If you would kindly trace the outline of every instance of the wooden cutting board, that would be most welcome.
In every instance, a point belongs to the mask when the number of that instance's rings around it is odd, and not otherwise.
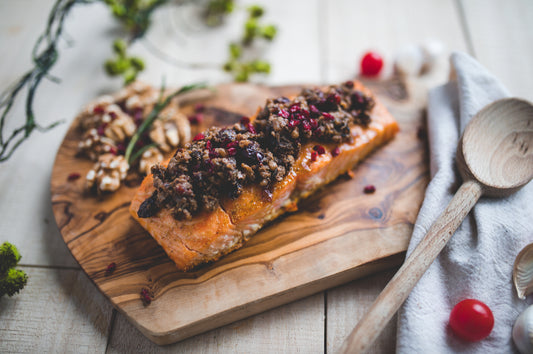
[[[117,193],[95,197],[84,190],[84,178],[68,182],[70,173],[80,173],[83,177],[94,163],[75,156],[80,135],[74,122],[67,133],[57,155],[51,178],[52,205],[57,224],[64,240],[81,267],[113,304],[120,311],[151,340],[159,344],[168,344],[341,284],[370,273],[399,265],[402,261],[428,180],[427,143],[418,131],[423,127],[423,109],[410,100],[402,86],[395,82],[370,84],[372,88],[400,123],[401,131],[393,141],[372,155],[356,168],[354,179],[342,177],[315,195],[301,202],[298,211],[275,220],[257,234],[242,248],[214,263],[190,273],[179,272],[157,243],[128,214],[129,201],[140,181],[139,176],[130,176]],[[236,122],[241,115],[252,115],[266,98],[299,93],[301,86],[268,87],[247,84],[219,85],[214,96],[203,101],[207,108],[204,123],[194,128],[194,133],[212,124],[227,125]],[[153,295],[153,302],[145,307],[140,298],[141,288],[147,288]],[[376,185],[375,194],[363,194],[363,187],[369,184]],[[114,261],[117,269],[106,276],[106,267]],[[184,109],[192,113],[192,104]]]

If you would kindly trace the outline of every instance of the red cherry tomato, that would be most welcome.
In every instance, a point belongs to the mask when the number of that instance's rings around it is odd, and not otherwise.
[[[482,340],[490,334],[494,325],[494,318],[492,312],[488,306],[482,302],[474,299],[467,299],[458,303],[452,310],[450,314],[449,322],[451,329],[460,337],[471,342]]]
[[[383,59],[378,53],[374,52],[367,52],[363,57],[361,61],[361,74],[365,76],[375,76],[379,74],[383,66]]]

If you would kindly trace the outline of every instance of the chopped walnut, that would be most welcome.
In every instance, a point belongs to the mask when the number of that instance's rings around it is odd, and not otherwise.
[[[104,154],[109,153],[115,153],[117,149],[115,142],[111,139],[104,136],[99,136],[97,129],[93,128],[86,132],[81,140],[78,144],[78,149],[80,153],[88,157],[94,161],[98,160],[98,157]]]
[[[130,116],[126,114],[121,111],[118,111],[109,122],[103,123],[108,125],[105,126],[104,134],[109,138],[117,142],[122,142],[129,138],[133,136],[137,128],[133,120]]]
[[[156,147],[151,147],[143,153],[140,159],[139,166],[139,172],[143,173],[144,174],[149,174],[151,168],[154,164],[159,163],[163,161],[163,156],[159,150],[160,149],[154,148]]]
[[[95,188],[99,192],[112,192],[117,190],[120,186],[121,182],[126,178],[129,166],[123,156],[118,156],[111,154],[106,154],[99,156],[98,160],[93,167],[93,169],[88,172],[86,176],[86,184],[89,189]]]

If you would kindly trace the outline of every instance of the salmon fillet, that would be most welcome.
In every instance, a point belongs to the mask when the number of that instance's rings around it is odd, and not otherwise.
[[[329,153],[313,154],[316,144],[311,142],[304,144],[292,168],[281,181],[275,184],[272,189],[272,197],[270,201],[264,198],[262,188],[257,185],[245,186],[241,194],[236,199],[224,198],[213,211],[203,211],[193,216],[191,220],[177,220],[168,209],[162,209],[154,216],[142,218],[138,216],[139,206],[154,193],[153,176],[150,174],[145,178],[132,200],[130,210],[132,217],[149,232],[182,271],[187,271],[203,263],[214,261],[240,247],[266,223],[288,211],[293,211],[297,202],[351,169],[366,156],[393,138],[399,129],[395,120],[383,105],[374,98],[375,105],[370,113],[370,123],[365,127],[358,125],[351,127],[352,142],[337,144],[322,144],[326,151],[331,151],[337,147],[336,157]],[[355,83],[355,88],[372,97],[371,93],[359,83]]]

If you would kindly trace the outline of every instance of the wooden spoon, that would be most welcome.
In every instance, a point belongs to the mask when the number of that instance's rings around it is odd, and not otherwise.
[[[375,301],[369,311],[353,330],[341,348],[342,353],[363,353],[368,350],[385,326],[407,297],[415,285],[449,240],[462,221],[482,195],[501,197],[509,195],[528,183],[533,177],[533,105],[529,102],[513,98],[497,100],[484,108],[474,116],[466,128],[458,146],[456,159],[459,170],[464,181],[447,207],[434,223],[427,233]]]

